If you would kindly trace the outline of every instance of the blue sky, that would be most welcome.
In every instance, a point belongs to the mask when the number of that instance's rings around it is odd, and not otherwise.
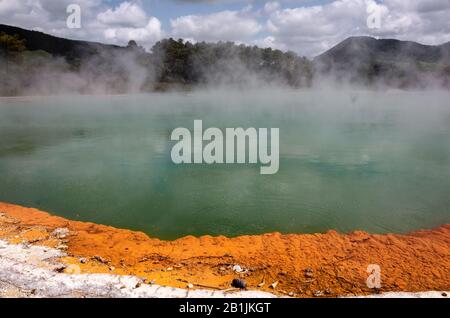
[[[143,2],[143,6],[147,12],[158,17],[166,28],[169,24],[171,19],[181,16],[193,14],[205,14],[223,11],[224,10],[241,10],[250,4],[256,10],[263,8],[268,1],[240,1],[234,0],[226,1],[195,1],[171,0],[167,1],[161,0],[146,0],[141,2]],[[289,0],[287,1],[279,1],[280,7],[285,8],[294,8],[300,6],[305,6],[303,7],[318,5],[333,2],[332,0]],[[108,0],[109,3],[117,5],[121,3],[121,0]]]
[[[311,57],[321,53],[348,37],[364,35],[382,38],[395,38],[420,42],[427,44],[439,44],[450,41],[450,0],[279,0],[265,1],[249,0],[245,1],[231,0],[29,0],[0,0],[0,22],[45,32],[58,36],[122,45],[133,39],[149,50],[156,41],[166,37],[183,38],[192,42],[203,41],[213,42],[222,41],[230,41],[263,47],[270,47],[293,51],[301,55]],[[82,27],[78,29],[69,29],[66,24],[67,16],[66,8],[70,4],[79,4],[81,8]]]

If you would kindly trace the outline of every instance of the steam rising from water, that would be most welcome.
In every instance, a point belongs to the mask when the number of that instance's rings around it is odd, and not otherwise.
[[[23,56],[6,59],[0,56],[0,64],[4,66],[0,70],[0,95],[53,95],[76,94],[123,94],[149,92],[158,89],[199,88],[218,89],[260,89],[293,87],[303,89],[310,88],[323,90],[341,88],[348,89],[369,87],[376,90],[384,90],[390,87],[421,89],[448,89],[450,85],[450,69],[444,66],[449,56],[443,55],[442,62],[427,64],[421,67],[435,68],[439,70],[422,71],[418,64],[408,59],[406,53],[399,52],[406,57],[399,62],[392,62],[383,66],[374,66],[369,63],[371,57],[363,55],[354,61],[349,57],[349,63],[332,63],[333,59],[327,60],[327,66],[318,61],[310,61],[292,54],[272,51],[268,53],[260,49],[227,44],[205,44],[201,52],[193,55],[185,60],[178,60],[164,50],[180,49],[176,45],[193,50],[191,46],[173,41],[168,41],[156,47],[151,55],[135,45],[124,48],[98,48],[95,54],[78,59],[68,56],[69,62],[63,58],[54,57],[42,51],[25,52]],[[382,70],[384,76],[378,76],[379,68],[388,68]],[[182,76],[187,71],[189,80]],[[217,52],[222,52],[220,56],[216,56]],[[361,68],[358,63],[366,66]]]
[[[0,93],[8,95],[38,95],[42,96],[49,95],[80,94],[116,94],[135,93],[147,90],[146,83],[153,83],[155,74],[153,70],[146,62],[141,60],[143,52],[122,49],[115,51],[100,50],[98,54],[69,64],[63,57],[54,57],[42,51],[25,52],[23,57],[18,57],[13,60],[0,57],[0,64],[4,67],[0,68]]]

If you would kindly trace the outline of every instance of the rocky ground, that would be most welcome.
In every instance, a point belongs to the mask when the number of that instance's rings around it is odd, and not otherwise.
[[[21,244],[12,244],[0,239],[0,297],[26,298],[43,297],[74,297],[78,298],[85,297],[151,298],[201,298],[205,297],[220,298],[234,297],[267,298],[276,297],[271,294],[262,292],[242,291],[231,290],[227,291],[201,290],[195,290],[165,287],[154,284],[146,284],[144,279],[138,277],[106,274],[78,274],[79,270],[75,265],[68,266],[58,261],[67,255],[57,249],[39,246],[33,246]]]
[[[0,297],[269,297],[278,296],[301,297],[344,297],[351,296],[394,297],[447,297],[447,292],[427,292],[427,291],[450,291],[450,224],[436,229],[404,235],[373,235],[362,232],[356,232],[345,235],[333,231],[325,234],[303,235],[292,235],[270,234],[258,236],[247,236],[231,239],[223,237],[188,237],[169,242],[151,238],[142,233],[118,229],[101,225],[67,220],[41,211],[8,204],[0,203]],[[367,268],[368,264],[378,264],[381,269],[381,288],[375,289],[368,288],[366,281],[368,277]],[[243,291],[236,287],[247,287]]]
[[[258,291],[237,291],[233,289],[226,291],[180,289],[181,288],[164,287],[154,284],[146,284],[144,279],[133,276],[126,276],[106,274],[78,274],[79,269],[74,266],[67,266],[57,260],[67,255],[57,249],[39,246],[32,246],[24,244],[12,244],[0,239],[0,298],[42,298],[46,297],[59,298],[63,297],[78,298],[101,297],[114,298],[206,298],[271,298],[276,296],[272,294]],[[447,293],[439,292],[425,292],[421,293],[389,293],[377,295],[377,297],[410,297],[445,298]]]

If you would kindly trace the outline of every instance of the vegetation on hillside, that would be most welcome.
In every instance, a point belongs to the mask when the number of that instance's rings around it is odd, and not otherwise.
[[[255,79],[267,83],[280,83],[296,87],[306,86],[310,85],[312,78],[312,65],[306,58],[302,58],[291,52],[283,53],[282,51],[269,48],[263,49],[253,46],[237,45],[231,42],[208,43],[202,42],[193,44],[182,40],[166,39],[155,44],[152,49],[152,59],[156,72],[156,80],[162,82],[192,84],[244,84]]]
[[[415,42],[401,41],[393,39],[377,39],[369,37],[350,37],[314,59],[316,71],[330,76],[335,80],[363,84],[369,86],[379,84],[403,88],[413,87],[417,88],[426,87],[431,85],[450,88],[448,84],[450,79],[446,70],[450,63],[450,43],[435,46],[419,44]]]
[[[207,85],[236,85],[240,86],[266,84],[288,85],[292,87],[305,87],[311,85],[313,70],[311,62],[291,52],[285,53],[279,50],[263,49],[253,46],[237,45],[231,42],[207,43],[203,42],[194,44],[182,40],[166,39],[155,44],[149,54],[133,40],[125,48],[109,47],[98,47],[96,54],[79,54],[70,50],[63,57],[40,50],[36,51],[26,50],[26,43],[19,49],[12,45],[5,47],[3,57],[13,67],[3,72],[0,88],[3,94],[18,94],[22,91],[38,91],[35,93],[44,93],[40,86],[45,83],[53,91],[75,90],[82,93],[97,91],[108,93],[124,93],[132,91],[147,91],[157,88],[178,85],[188,86]],[[20,60],[10,58],[18,54],[22,56]],[[19,41],[18,35],[11,37]]]
[[[350,38],[311,61],[294,53],[270,48],[262,48],[229,42],[207,43],[203,42],[195,43],[170,38],[157,42],[148,52],[131,40],[126,47],[58,38],[39,32],[26,30],[0,24],[0,64],[4,65],[0,70],[0,95],[74,93],[119,93],[142,92],[177,86],[188,87],[214,85],[233,85],[239,87],[267,85],[278,85],[296,88],[309,87],[324,77],[331,78],[336,83],[353,83],[370,86],[380,84],[398,87],[424,87],[430,83],[450,88],[450,43],[439,46],[427,46],[416,43],[393,40],[378,40],[367,37]]]

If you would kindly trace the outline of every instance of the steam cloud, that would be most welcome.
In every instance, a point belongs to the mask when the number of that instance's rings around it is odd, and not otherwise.
[[[382,53],[378,54],[371,41],[378,41],[370,38],[355,38],[344,41],[341,45],[311,61],[293,53],[221,42],[214,44],[201,43],[193,44],[179,40],[170,39],[159,42],[154,46],[151,52],[147,52],[132,41],[127,47],[107,46],[98,46],[95,53],[83,56],[72,56],[58,57],[43,51],[26,51],[13,57],[4,54],[0,55],[0,95],[7,95],[106,94],[123,94],[196,87],[210,88],[223,87],[247,88],[280,87],[305,88],[348,85],[381,89],[385,87],[424,89],[431,88],[450,88],[450,47],[448,43],[442,46],[429,47],[422,51],[407,43],[405,47],[398,48],[395,60],[384,63],[376,62],[386,58]],[[411,51],[420,58],[411,57]]]

